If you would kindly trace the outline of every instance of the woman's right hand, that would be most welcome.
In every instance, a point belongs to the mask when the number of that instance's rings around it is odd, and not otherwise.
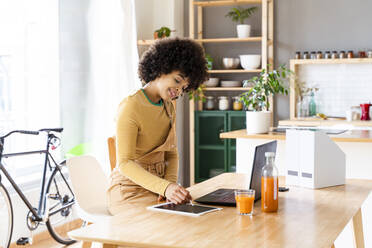
[[[165,192],[165,196],[169,202],[170,201],[176,204],[189,203],[192,198],[190,194],[186,189],[179,185],[174,183],[172,183],[168,185]]]

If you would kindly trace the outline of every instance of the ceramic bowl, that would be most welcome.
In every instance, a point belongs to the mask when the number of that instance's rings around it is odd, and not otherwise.
[[[241,87],[242,84],[241,81],[221,81],[221,87]]]
[[[239,67],[240,63],[240,59],[238,58],[223,58],[222,63],[223,61],[223,67],[226,69],[235,69]]]
[[[203,85],[204,83],[205,87],[217,87],[219,83],[219,78],[209,78],[209,80],[204,82]]]
[[[253,69],[258,69],[261,63],[261,55],[240,55],[240,59],[241,65],[244,69],[248,70]]]

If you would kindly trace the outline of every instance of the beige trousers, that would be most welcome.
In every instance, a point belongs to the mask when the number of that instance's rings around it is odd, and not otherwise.
[[[152,205],[157,203],[158,195],[146,189],[135,183],[121,174],[118,168],[115,168],[111,175],[112,182],[110,187],[107,192],[108,203],[107,203],[109,212],[113,215],[115,215],[123,211],[128,207],[131,207],[136,205],[140,206]],[[159,163],[148,165],[142,165],[144,169],[155,175],[159,177],[164,178],[165,172],[165,162],[159,162]]]

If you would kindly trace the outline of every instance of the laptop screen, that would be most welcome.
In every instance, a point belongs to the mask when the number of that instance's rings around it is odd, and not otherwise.
[[[252,168],[251,174],[250,189],[255,189],[255,202],[261,198],[261,173],[262,169],[266,162],[265,159],[265,152],[276,152],[277,141],[274,141],[260,145],[255,148],[255,153]],[[228,189],[220,188],[201,197],[194,201],[205,204],[218,205],[234,206],[236,205],[234,193],[234,189]]]
[[[277,143],[277,141],[273,141],[268,143],[267,143],[257,146],[256,145],[255,151],[254,160],[252,168],[251,176],[250,189],[254,189],[255,191],[255,200],[259,200],[261,197],[261,174],[263,166],[266,164],[265,152],[272,152],[276,153]]]

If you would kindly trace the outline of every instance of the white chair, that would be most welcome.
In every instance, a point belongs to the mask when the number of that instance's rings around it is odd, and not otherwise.
[[[106,191],[109,182],[99,162],[92,156],[86,155],[82,156],[74,157],[67,160],[67,165],[72,186],[76,202],[77,212],[82,221],[94,223],[104,221],[110,218],[111,216],[107,209],[107,200]]]

